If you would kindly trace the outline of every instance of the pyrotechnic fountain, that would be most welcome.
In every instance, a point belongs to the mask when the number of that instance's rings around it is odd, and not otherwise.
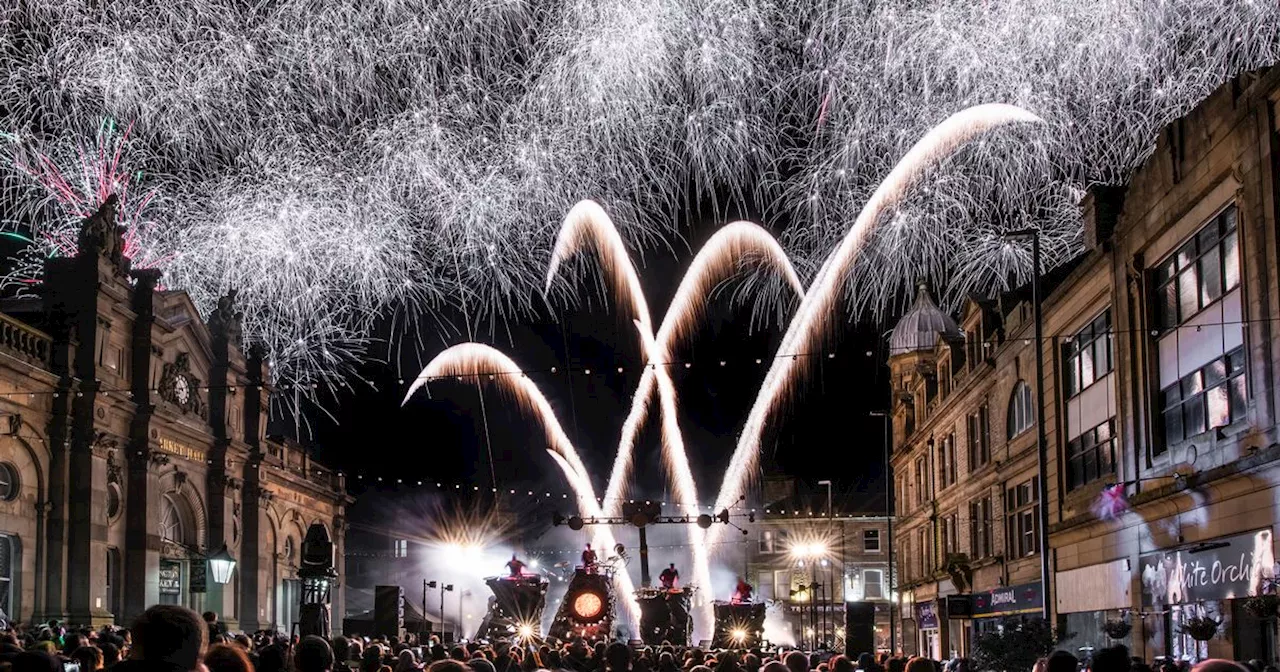
[[[747,249],[755,251],[799,293],[800,284],[784,252],[768,234],[753,224],[738,221],[723,228],[700,250],[680,285],[656,338],[636,269],[615,226],[600,206],[587,200],[572,208],[559,234],[548,272],[548,288],[564,259],[590,245],[618,295],[633,313],[642,346],[648,360],[623,431],[604,500],[597,500],[590,477],[543,395],[513,361],[489,347],[473,343],[454,346],[437,356],[414,381],[404,400],[434,377],[489,375],[536,416],[546,431],[551,454],[574,490],[586,515],[616,515],[630,470],[636,435],[647,414],[649,400],[656,384],[662,415],[661,431],[664,460],[681,509],[697,510],[697,491],[680,432],[675,389],[666,369],[670,352],[680,338],[688,334],[703,309],[709,291],[737,265]],[[755,402],[716,499],[715,510],[733,507],[742,495],[756,459],[766,419],[782,397],[797,383],[799,359],[786,354],[807,351],[822,335],[842,281],[871,230],[933,162],[978,136],[1007,124],[1039,122],[1040,118],[1016,106],[994,104],[971,107],[951,116],[919,140],[877,188],[841,244],[819,270],[791,322]],[[690,525],[689,540],[694,552],[694,580],[702,586],[710,586],[709,547],[717,541],[721,527],[704,531]],[[713,616],[710,601],[703,599],[695,614],[695,631],[700,638],[709,634]],[[619,589],[634,616],[630,577],[621,572]],[[610,547],[615,541],[606,526],[595,526],[596,541]]]

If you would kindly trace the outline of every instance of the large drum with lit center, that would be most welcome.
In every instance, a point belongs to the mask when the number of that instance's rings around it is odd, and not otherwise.
[[[551,638],[563,640],[576,636],[591,640],[610,638],[616,608],[610,578],[606,574],[590,573],[580,567],[574,574],[550,628],[549,634]]]

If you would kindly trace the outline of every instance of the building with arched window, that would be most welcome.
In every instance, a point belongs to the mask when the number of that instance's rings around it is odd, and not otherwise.
[[[267,435],[270,379],[261,353],[241,348],[234,297],[226,297],[203,316],[186,293],[157,290],[158,273],[130,270],[128,261],[99,242],[72,258],[49,260],[40,297],[5,300],[0,318],[0,467],[0,609],[8,619],[27,621],[55,618],[76,624],[127,623],[153,603],[167,603],[214,611],[232,628],[290,630],[298,615],[297,565],[305,529],[317,521],[327,527],[336,546],[335,564],[340,571],[348,499],[343,476],[315,463],[294,442]],[[229,583],[217,584],[209,573],[207,558],[225,545],[237,563]],[[341,581],[333,594],[335,614],[343,614]],[[85,224],[110,231],[97,216]]]
[[[1064,651],[1089,651],[1122,643],[1143,660],[1278,659],[1278,621],[1252,598],[1275,590],[1275,538],[1280,532],[1280,415],[1278,229],[1280,187],[1280,68],[1238,75],[1161,133],[1150,157],[1134,169],[1125,185],[1090,188],[1080,204],[1085,245],[1076,257],[1042,275],[1042,328],[1037,335],[1031,288],[963,300],[952,318],[924,296],[904,317],[891,338],[895,584],[901,595],[899,649],[939,659],[969,655],[975,636],[1048,611]],[[1204,616],[1218,625],[1205,642],[1188,635],[1188,620]],[[1038,469],[1039,426],[1044,429],[1046,464]],[[1107,622],[1123,622],[1120,638]],[[1037,350],[1044,365],[1038,386]]]

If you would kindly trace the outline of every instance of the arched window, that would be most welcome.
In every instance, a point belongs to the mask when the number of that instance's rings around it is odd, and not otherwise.
[[[161,540],[176,544],[183,544],[185,539],[182,519],[177,505],[169,495],[163,495],[161,501],[161,513],[159,525]]]
[[[1007,438],[1011,439],[1021,434],[1031,428],[1035,421],[1035,412],[1032,393],[1028,384],[1020,379],[1015,385],[1009,403],[1006,420],[1007,426]]]

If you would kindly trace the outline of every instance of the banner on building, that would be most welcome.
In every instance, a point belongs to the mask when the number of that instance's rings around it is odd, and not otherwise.
[[[1058,614],[1062,614],[1132,608],[1131,591],[1132,576],[1130,562],[1128,558],[1056,572],[1055,599]]]
[[[1208,541],[1175,550],[1161,551],[1139,556],[1139,568],[1142,584],[1142,602],[1144,607],[1157,607],[1201,601],[1229,599],[1257,594],[1265,579],[1273,576],[1275,564],[1271,529],[1257,531]]]
[[[939,621],[936,601],[931,600],[926,602],[920,602],[915,604],[915,608],[916,622],[919,629],[935,629],[939,628]]]
[[[974,593],[972,612],[974,618],[985,618],[1027,613],[1034,613],[1043,611],[1043,595],[1039,583],[1031,583],[1014,586],[997,588],[990,591]]]

